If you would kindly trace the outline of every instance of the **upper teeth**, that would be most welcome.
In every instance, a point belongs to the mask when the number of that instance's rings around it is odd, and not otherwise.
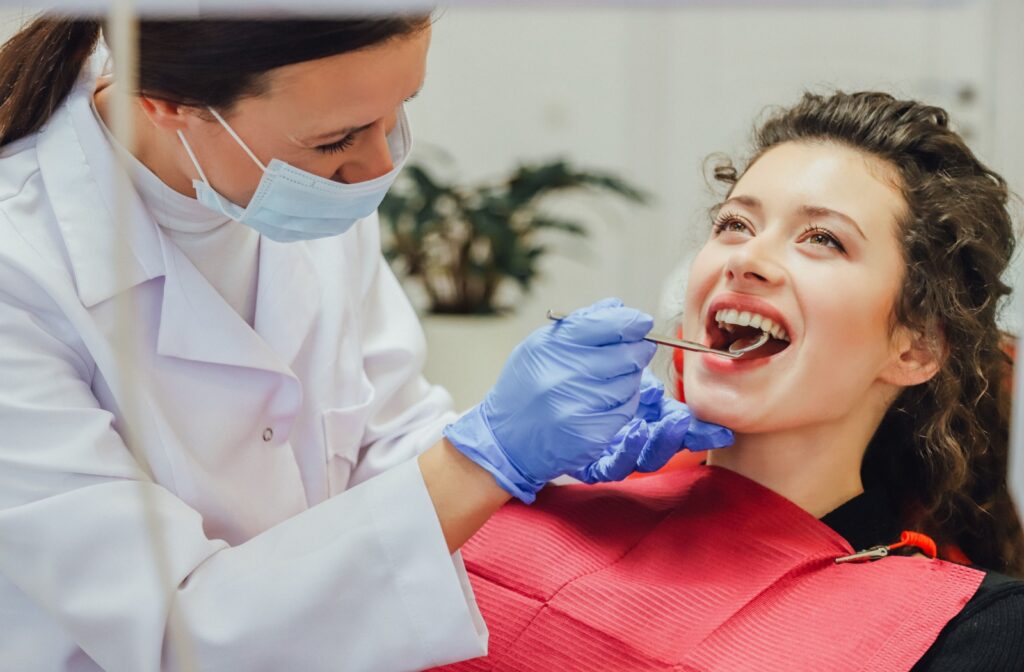
[[[734,326],[748,326],[760,329],[768,333],[775,339],[786,341],[790,340],[785,330],[779,325],[774,323],[771,319],[757,313],[746,311],[739,311],[735,309],[723,309],[716,313],[715,318],[720,327],[728,331],[732,331]]]

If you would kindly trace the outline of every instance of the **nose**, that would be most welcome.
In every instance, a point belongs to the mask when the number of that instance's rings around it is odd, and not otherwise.
[[[726,278],[730,285],[738,289],[748,289],[756,287],[772,287],[781,284],[784,278],[784,273],[782,268],[774,257],[768,241],[760,242],[757,237],[745,244],[737,247],[729,257],[725,267]]]
[[[334,178],[343,183],[350,184],[368,181],[386,174],[393,169],[393,162],[387,139],[388,132],[383,119],[379,120],[363,131],[345,156],[345,160],[339,168]]]

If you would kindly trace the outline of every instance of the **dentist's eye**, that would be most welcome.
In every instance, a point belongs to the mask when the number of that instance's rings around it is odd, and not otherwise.
[[[738,216],[730,213],[721,213],[716,219],[712,227],[712,232],[714,236],[727,232],[748,233],[752,231],[752,226],[747,222]]]
[[[342,152],[351,147],[355,140],[356,133],[351,133],[338,141],[314,147],[317,152],[324,154],[330,154]]]
[[[835,249],[841,253],[846,254],[845,248],[835,235],[827,229],[819,226],[809,225],[804,231],[801,236],[801,242],[808,242],[814,245],[818,245]]]

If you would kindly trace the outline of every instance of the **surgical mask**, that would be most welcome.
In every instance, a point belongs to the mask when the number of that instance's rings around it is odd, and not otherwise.
[[[379,206],[406,161],[412,146],[412,138],[404,108],[399,108],[395,127],[387,137],[394,168],[387,173],[371,180],[350,184],[340,183],[305,171],[274,158],[265,166],[219,114],[210,107],[212,114],[264,173],[247,207],[238,206],[214,190],[182,132],[177,133],[201,179],[193,181],[197,199],[206,206],[250,227],[274,241],[289,242],[334,236],[344,233],[358,221],[371,215]]]

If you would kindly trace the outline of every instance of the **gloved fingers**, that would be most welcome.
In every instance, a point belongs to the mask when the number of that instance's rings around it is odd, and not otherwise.
[[[653,417],[645,417],[649,422],[653,420],[658,420],[662,418],[678,412],[683,411],[689,414],[689,408],[682,402],[672,397],[663,394],[657,403],[657,409],[651,413]]]
[[[571,312],[570,317],[574,316],[581,317],[597,310],[608,308],[621,307],[625,305],[622,300],[614,297],[608,297],[597,301],[590,305]]]
[[[732,431],[727,428],[693,418],[683,440],[686,448],[692,451],[700,451],[729,446],[734,443],[734,436]]]
[[[654,422],[662,418],[663,410],[664,387],[661,382],[650,372],[649,368],[645,368],[642,375],[640,390],[640,401],[637,416],[649,422]]]
[[[638,398],[636,394],[622,402],[607,393],[589,397],[585,408],[578,406],[572,411],[572,425],[565,421],[560,422],[564,433],[580,440],[586,440],[590,437],[594,437],[605,431],[609,426],[621,428],[631,422],[640,420],[636,416]],[[610,445],[612,441],[606,439],[602,445]]]
[[[644,341],[638,341],[629,343],[618,343],[597,348],[589,347],[575,347],[564,352],[562,361],[586,378],[598,381],[606,381],[628,375],[636,375],[635,387],[638,392],[641,385],[641,373],[654,356],[657,345]]]
[[[622,306],[613,306],[595,307],[596,305],[573,313],[553,326],[553,334],[558,340],[574,342],[583,345],[600,346],[625,342],[641,341],[653,327],[653,317],[638,310]]]
[[[607,452],[595,461],[577,472],[574,476],[580,480],[590,484],[599,482],[618,481],[625,478],[636,470],[638,458],[649,441],[649,429],[646,423],[641,420],[634,419],[621,430]]]
[[[647,446],[638,459],[638,471],[647,472],[656,471],[660,469],[677,453],[683,448],[686,434],[691,423],[692,417],[687,410],[678,410],[666,416],[651,426],[651,436]]]
[[[642,396],[635,416],[651,423],[659,421],[663,415],[661,410],[661,406],[658,402],[651,404],[644,402]]]
[[[594,381],[589,385],[574,385],[572,390],[568,393],[582,401],[582,405],[597,413],[616,412],[620,411],[627,413],[627,418],[632,419],[636,414],[639,404],[639,386],[640,376],[639,371],[630,373],[600,381]]]
[[[733,433],[728,429],[719,425],[702,421],[692,415],[688,406],[684,403],[670,397],[664,397],[661,402],[661,417],[664,418],[681,413],[691,419],[683,439],[683,444],[687,450],[700,451],[732,445],[734,440]]]
[[[652,404],[660,401],[664,393],[664,384],[651,372],[649,368],[645,368],[642,373],[641,386],[641,404]]]

